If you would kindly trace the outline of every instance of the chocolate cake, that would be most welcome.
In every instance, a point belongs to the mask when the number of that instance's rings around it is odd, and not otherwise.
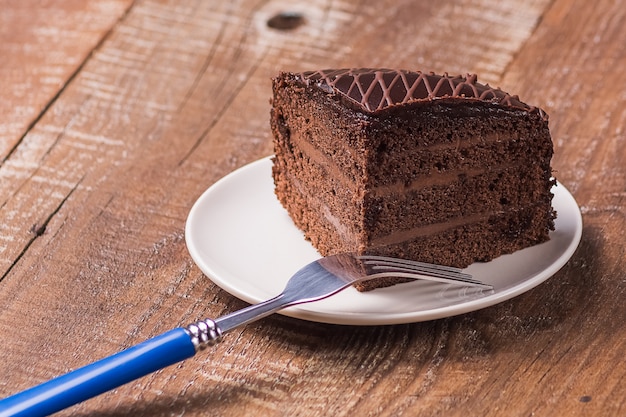
[[[455,76],[387,69],[341,69],[281,74],[273,81],[271,126],[274,137],[273,175],[276,195],[295,223],[322,255],[351,252],[393,256],[464,268],[477,261],[486,261],[548,240],[556,215],[551,206],[553,180],[550,163],[553,150],[546,113],[499,89],[478,83],[475,75]],[[365,290],[395,284],[396,280],[369,282],[358,289]]]

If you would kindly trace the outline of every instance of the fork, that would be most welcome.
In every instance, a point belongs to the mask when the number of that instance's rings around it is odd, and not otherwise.
[[[198,351],[214,344],[221,339],[224,333],[267,316],[287,307],[320,300],[331,296],[358,282],[385,277],[394,277],[414,279],[424,279],[452,284],[491,289],[489,285],[481,283],[459,269],[381,256],[357,255],[346,253],[318,259],[299,270],[291,277],[282,293],[272,299],[250,306],[217,319],[203,319],[184,328],[176,328],[118,353],[16,394],[0,401],[0,416],[43,416],[56,412],[195,355]]]

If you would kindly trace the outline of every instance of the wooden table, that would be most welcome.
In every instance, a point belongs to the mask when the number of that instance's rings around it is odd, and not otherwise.
[[[213,350],[76,406],[61,415],[377,416],[626,416],[626,238],[626,3],[621,1],[384,1],[191,1],[70,0],[53,2],[24,1],[2,2],[0,14],[0,398],[113,353],[172,328],[241,308],[246,304],[218,288],[194,265],[184,242],[184,224],[192,204],[212,183],[240,166],[272,153],[269,119],[270,80],[278,71],[354,66],[380,66],[479,74],[479,79],[515,93],[548,111],[555,148],[553,163],[557,178],[573,193],[581,208],[584,224],[582,242],[570,262],[547,282],[515,299],[472,313],[425,323],[364,327],[318,324],[277,315],[236,331]]]

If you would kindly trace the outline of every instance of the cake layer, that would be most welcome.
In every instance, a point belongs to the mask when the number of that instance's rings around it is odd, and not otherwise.
[[[544,209],[530,209],[521,212],[489,217],[479,222],[461,226],[449,228],[427,236],[420,236],[401,243],[388,246],[372,246],[367,249],[368,253],[394,257],[415,259],[417,253],[420,261],[463,268],[475,262],[489,261],[502,255],[511,253],[549,240],[549,234],[546,225],[548,219]],[[404,282],[404,280],[395,278],[382,281],[365,282],[357,288],[362,291]]]
[[[365,196],[365,227],[368,231],[368,235],[373,239],[391,234],[409,227],[417,228],[428,224],[445,222],[456,218],[485,213],[500,213],[541,204],[549,211],[551,196],[546,181],[541,170],[530,170],[525,172],[516,167],[508,167],[480,173],[473,176],[460,176],[446,184],[424,185],[422,188],[374,197]],[[543,193],[538,193],[536,189],[545,189]]]
[[[551,143],[539,139],[549,133],[547,125],[535,116],[516,110],[505,111],[476,103],[468,106],[434,104],[426,109],[423,102],[413,106],[409,105],[402,117],[393,117],[394,109],[382,116],[367,128],[371,131],[368,142],[367,166],[370,183],[378,185],[392,184],[402,179],[407,182],[426,175],[444,173],[451,170],[485,168],[485,158],[489,158],[489,165],[515,164],[528,161],[529,155],[533,155],[532,164],[539,166],[550,175]]]
[[[276,186],[276,194],[283,205],[287,205],[282,201],[289,199],[301,202],[296,214],[288,209],[292,216],[312,218],[315,211],[319,217],[326,217],[332,221],[324,227],[348,239],[352,239],[363,231],[363,196],[357,187],[347,187],[327,170],[328,166],[317,164],[311,161],[304,155],[298,158],[284,156],[274,160],[274,175]],[[319,181],[322,177],[325,181]],[[301,228],[306,232],[307,228]]]
[[[322,230],[334,237],[331,247],[354,250],[359,247],[351,244],[358,237],[367,247],[391,245],[410,239],[423,238],[432,234],[440,233],[451,227],[458,227],[520,212],[534,210],[544,214],[544,224],[551,224],[552,217],[549,194],[537,199],[523,187],[508,187],[510,202],[504,197],[490,198],[487,191],[493,183],[489,181],[487,189],[480,191],[481,182],[448,185],[446,189],[428,189],[419,195],[398,195],[395,200],[384,199],[381,204],[386,204],[387,212],[381,215],[378,204],[367,199],[362,200],[342,187],[337,188],[336,194],[323,192],[324,187],[312,189],[306,176],[295,179],[296,165],[291,165],[286,169],[281,169],[282,174],[276,184],[281,187],[276,191],[282,197],[281,202],[287,207],[292,217],[300,219],[297,223],[302,224],[301,228],[306,232],[313,230]],[[362,212],[377,212],[377,215],[361,217]],[[441,199],[441,195],[455,195],[455,199]],[[463,201],[459,201],[464,192],[467,198]],[[424,212],[427,206],[431,207],[430,213]],[[496,176],[500,182],[506,177]],[[307,168],[305,173],[312,173]],[[454,203],[454,207],[446,206]],[[526,225],[521,223],[518,228]]]
[[[502,212],[514,207],[522,207],[527,204],[532,205],[542,201],[549,206],[549,189],[538,196],[544,199],[539,201],[536,188],[549,186],[542,170],[536,166],[493,166],[487,171],[484,167],[480,170],[451,172],[420,178],[409,185],[397,184],[392,187],[377,187],[373,190],[361,190],[354,181],[341,172],[332,159],[313,153],[310,149],[297,155],[282,152],[286,172],[299,173],[288,181],[298,181],[297,189],[302,194],[314,194],[317,199],[327,206],[330,214],[356,233],[366,227],[371,238],[385,236],[391,230],[403,230],[406,222],[416,227],[485,212]],[[443,196],[454,196],[454,198],[440,198]],[[314,210],[310,206],[302,210]],[[361,210],[354,210],[358,204]],[[363,220],[369,223],[365,227]]]
[[[455,103],[444,103],[427,106],[421,102],[405,106],[402,118],[394,118],[397,108],[375,116],[362,114],[349,118],[346,109],[317,90],[306,91],[314,100],[304,100],[301,92],[286,88],[287,84],[277,89],[275,102],[293,102],[294,106],[280,106],[273,109],[272,123],[274,131],[283,131],[283,140],[288,141],[290,147],[297,149],[322,163],[328,157],[342,172],[344,177],[359,180],[366,180],[378,186],[409,182],[424,176],[458,170],[482,168],[486,156],[496,165],[526,160],[529,152],[539,156],[534,162],[550,173],[549,162],[552,154],[551,143],[542,141],[543,147],[533,148],[534,139],[539,135],[546,135],[547,125],[541,123],[541,129],[537,129],[537,120],[523,111],[514,109],[506,111],[478,102],[465,107]],[[493,113],[488,117],[480,115],[484,110]],[[326,106],[318,106],[317,100],[325,101]]]
[[[374,245],[367,249],[371,252],[382,255],[405,257],[419,252],[422,261],[460,267],[465,267],[476,261],[488,261],[505,253],[511,253],[519,249],[547,241],[549,229],[545,227],[546,221],[548,216],[543,208],[532,207],[522,210],[489,216],[479,221],[457,226],[452,223],[448,227],[431,234],[417,236],[400,243],[395,243],[391,245]]]
[[[280,80],[279,84],[275,85],[275,92],[274,103],[294,103],[288,106],[277,105],[272,108],[270,123],[274,136],[274,148],[280,147],[289,154],[309,154],[309,151],[316,152],[326,158],[330,158],[346,177],[359,181],[363,178],[366,171],[366,165],[364,145],[365,137],[364,127],[368,122],[362,119],[354,120],[349,116],[347,109],[342,108],[333,102],[329,107],[316,105],[314,101],[306,100],[303,94],[297,91],[298,86],[294,81]],[[306,91],[320,100],[324,100],[325,96],[318,91]],[[309,157],[316,158],[312,153]]]
[[[276,186],[275,192],[280,202],[287,211],[296,226],[304,232],[305,236],[321,254],[326,255],[343,252],[363,252],[365,238],[357,225],[361,222],[337,218],[331,212],[331,208],[337,211],[336,207],[323,204],[320,199],[313,197],[311,193],[302,192],[301,183],[293,178],[279,160],[275,160],[273,170]],[[358,201],[354,201],[355,213],[360,211]]]

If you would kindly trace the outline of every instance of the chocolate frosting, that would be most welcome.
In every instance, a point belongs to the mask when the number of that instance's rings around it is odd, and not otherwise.
[[[460,76],[439,75],[432,73],[415,72],[395,69],[381,69],[360,68],[356,69],[330,69],[302,72],[294,76],[307,85],[313,85],[330,94],[337,94],[346,99],[364,112],[374,113],[389,107],[413,102],[430,101],[441,99],[464,100],[488,102],[531,112],[537,112],[543,119],[547,120],[547,114],[540,109],[523,103],[518,96],[509,94],[497,88],[491,87],[487,84],[478,83],[476,74],[469,74],[465,77]]]

